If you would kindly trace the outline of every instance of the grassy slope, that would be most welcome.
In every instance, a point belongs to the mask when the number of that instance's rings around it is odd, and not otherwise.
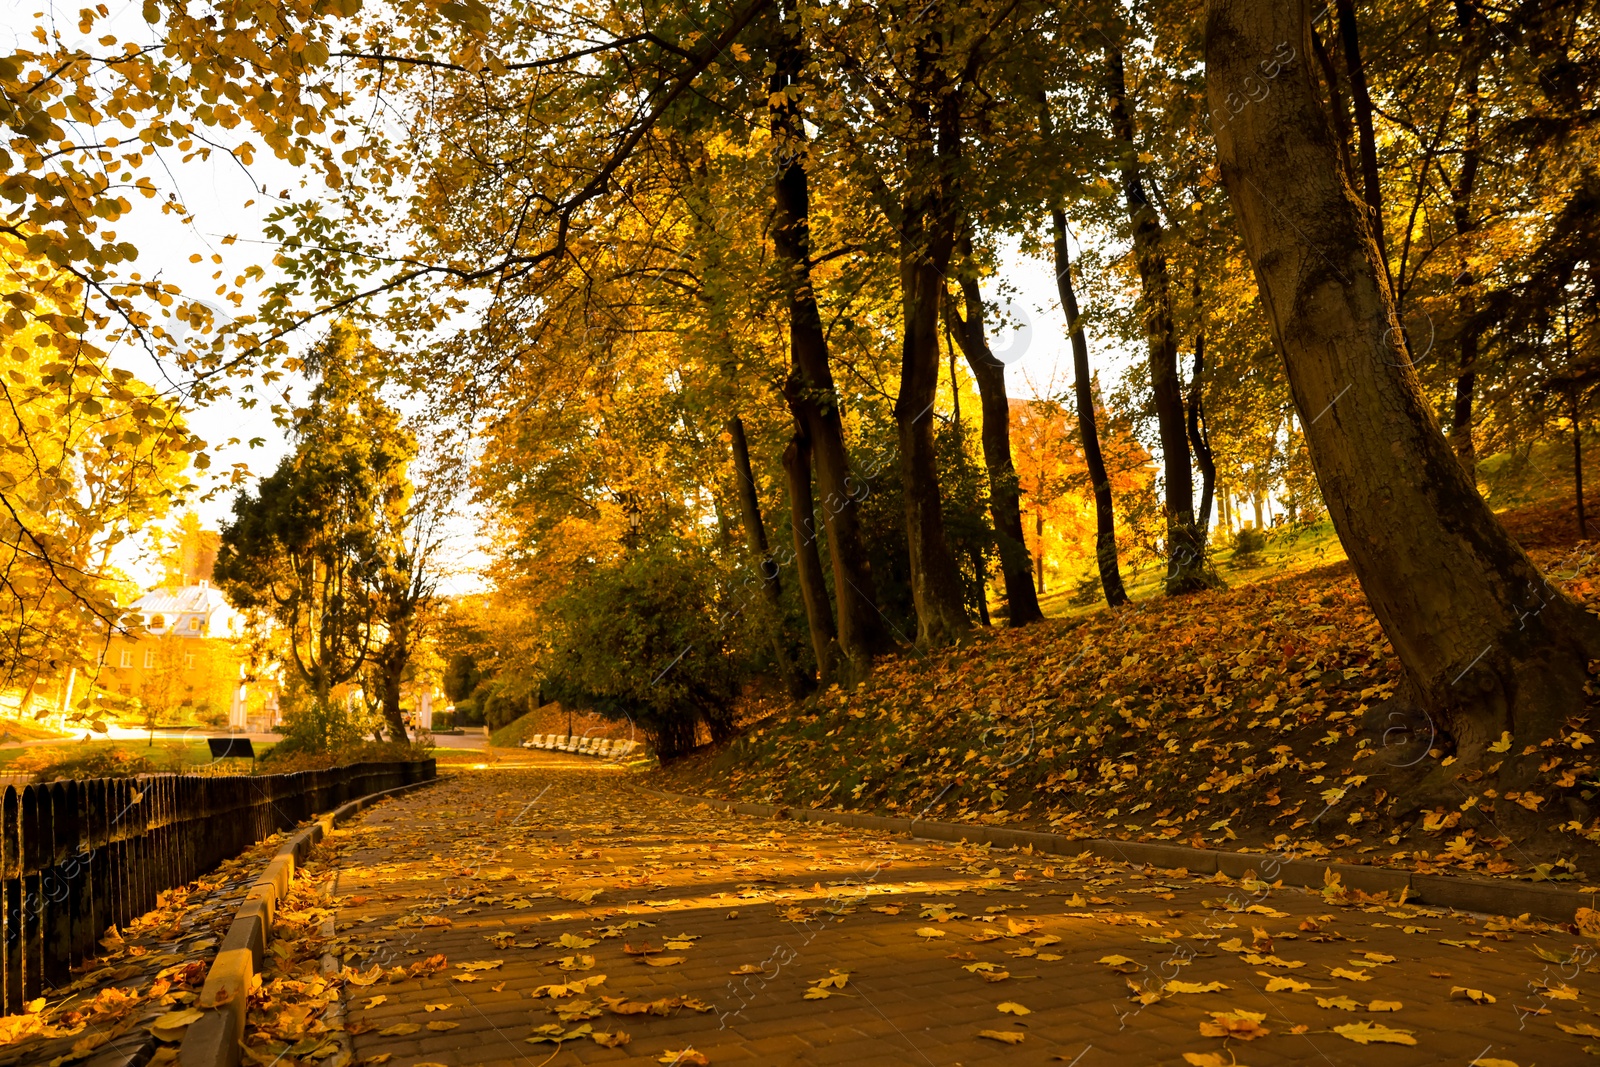
[[[550,716],[535,711],[527,714],[491,733],[489,744],[496,747],[517,747],[533,733],[551,732],[543,726],[543,721]]]
[[[1103,608],[1016,631],[985,631],[970,648],[886,659],[866,687],[848,692],[834,688],[800,709],[778,709],[730,744],[660,772],[661,785],[686,791],[880,813],[1046,827],[1065,833],[1236,848],[1292,848],[1307,855],[1532,877],[1571,877],[1570,860],[1600,881],[1600,821],[1587,809],[1600,787],[1584,722],[1544,745],[1546,770],[1530,791],[1507,795],[1465,780],[1460,807],[1430,813],[1420,824],[1392,824],[1392,795],[1415,775],[1385,743],[1385,722],[1364,726],[1364,714],[1395,691],[1399,667],[1345,562],[1244,583],[1222,568],[1233,587],[1178,600],[1146,599],[1119,613]],[[1573,551],[1560,514],[1541,506],[1505,518],[1569,592],[1600,608],[1600,561],[1584,548]]]

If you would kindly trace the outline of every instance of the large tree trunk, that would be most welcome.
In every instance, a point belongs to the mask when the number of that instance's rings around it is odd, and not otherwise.
[[[763,521],[742,418],[735,414],[727,420],[726,427],[731,439],[741,517],[748,549],[760,572],[762,589],[776,622],[772,635],[773,651],[780,675],[791,697],[798,699],[807,692],[807,680],[792,657],[782,624],[784,613],[782,603],[779,569],[771,553]]]
[[[1576,502],[1577,533],[1580,541],[1588,541],[1584,496],[1581,414],[1578,399],[1578,392],[1574,390],[1571,408],[1571,416],[1573,440],[1574,476],[1574,487]]]
[[[793,97],[777,95],[793,81],[803,65],[798,20],[789,4],[786,19],[776,35],[775,72],[771,78],[773,99],[783,101],[771,108],[776,157],[773,240],[776,257],[787,277],[792,367],[784,386],[785,397],[814,454],[816,474],[834,579],[838,640],[848,680],[857,681],[870,673],[873,656],[887,645],[876,604],[872,575],[859,530],[858,503],[861,487],[851,476],[826,338],[812,284],[809,224],[809,184],[801,153],[806,135]]]
[[[1451,191],[1453,226],[1462,242],[1475,227],[1472,202],[1481,152],[1480,134],[1481,116],[1480,81],[1483,45],[1471,3],[1456,3],[1461,39],[1462,91],[1466,98],[1462,156],[1456,182]],[[1476,460],[1473,433],[1473,414],[1479,334],[1474,293],[1476,280],[1465,266],[1465,248],[1462,252],[1463,269],[1456,279],[1458,328],[1458,363],[1450,435],[1451,444],[1468,473],[1476,479]]]
[[[381,714],[390,741],[407,741],[408,737],[400,704],[403,674],[409,658],[409,622],[390,622],[388,637],[378,652],[377,660],[381,694]]]
[[[899,230],[903,325],[900,388],[895,407],[907,529],[911,586],[918,622],[917,646],[938,646],[962,639],[970,630],[957,565],[945,537],[934,437],[934,405],[939,375],[939,321],[958,220],[951,167],[960,145],[958,99],[927,40],[918,45],[916,83],[909,102],[910,131],[905,149],[910,175]]]
[[[814,499],[812,493],[812,451],[804,435],[798,431],[784,451],[783,464],[787,477],[796,572],[818,670],[818,686],[824,689],[836,679],[840,654],[829,605],[827,588],[817,542]]]
[[[1035,518],[1035,550],[1034,554],[1035,570],[1037,586],[1036,590],[1039,595],[1046,594],[1045,573],[1045,557],[1043,549],[1043,541],[1045,526],[1043,511],[1036,509]]]
[[[1123,56],[1119,47],[1107,50],[1109,115],[1114,135],[1120,143],[1120,175],[1132,230],[1134,250],[1141,282],[1141,306],[1147,339],[1149,372],[1161,443],[1166,501],[1168,567],[1165,586],[1167,594],[1180,594],[1206,588],[1204,545],[1195,523],[1192,475],[1181,384],[1179,378],[1167,260],[1163,248],[1163,227],[1145,191],[1131,116],[1127,106]]]
[[[1116,607],[1129,602],[1121,576],[1115,533],[1114,502],[1100,442],[1086,339],[1071,277],[1071,266],[1064,209],[1058,204],[1051,209],[1057,286],[1070,333],[1074,371],[1074,394],[1080,440],[1095,502],[1097,523],[1096,556],[1103,591],[1108,605]]]
[[[1196,312],[1199,322],[1196,334],[1193,366],[1187,405],[1187,433],[1202,480],[1201,499],[1197,522],[1198,533],[1204,542],[1209,537],[1215,482],[1215,462],[1210,443],[1203,398],[1203,381],[1206,337],[1203,311],[1201,307],[1202,289],[1197,275],[1193,289]]]
[[[947,319],[973,375],[980,395],[981,439],[990,488],[990,510],[996,533],[1008,608],[1007,625],[1018,626],[1043,618],[1031,579],[1031,565],[1023,534],[1018,481],[1010,445],[1010,410],[1005,381],[1005,364],[995,357],[988,345],[981,293],[977,280],[968,273],[960,281],[965,307],[964,319],[956,310],[952,299],[947,304]],[[966,258],[971,261],[971,240],[964,240]]]
[[[1408,695],[1456,741],[1459,763],[1437,769],[1412,800],[1444,795],[1455,775],[1478,761],[1504,730],[1514,734],[1513,753],[1554,735],[1565,718],[1582,712],[1588,661],[1600,654],[1600,623],[1549,583],[1495,518],[1447,444],[1411,365],[1392,351],[1400,326],[1370,226],[1367,206],[1340,169],[1332,130],[1309,57],[1310,0],[1211,0],[1204,42],[1211,109],[1218,114],[1266,77],[1272,91],[1236,112],[1217,134],[1219,163],[1242,233],[1331,517],[1362,586],[1406,673]],[[1509,781],[1530,781],[1539,757],[1508,759]]]
[[[962,637],[970,628],[963,601],[959,571],[945,537],[934,436],[934,405],[939,374],[938,320],[949,255],[948,243],[935,235],[930,243],[916,230],[902,237],[903,334],[900,389],[895,408],[906,519],[912,592],[918,620],[917,644],[920,648],[948,644]],[[943,244],[942,257],[926,253],[927,243]]]

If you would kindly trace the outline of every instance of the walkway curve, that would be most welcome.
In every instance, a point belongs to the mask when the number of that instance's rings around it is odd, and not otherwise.
[[[643,796],[625,786],[623,771],[552,764],[464,772],[432,789],[382,804],[332,834],[337,934],[333,944],[346,966],[345,1014],[357,1065],[631,1063],[968,1065],[982,1062],[1107,1064],[1326,1064],[1377,1067],[1492,1061],[1578,1063],[1600,1032],[1589,1020],[1599,992],[1590,944],[1552,927],[1212,878],[1135,870],[1123,864],[919,841],[876,832],[771,822]]]

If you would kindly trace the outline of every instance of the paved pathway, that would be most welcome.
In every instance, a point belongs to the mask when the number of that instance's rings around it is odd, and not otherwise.
[[[354,976],[344,994],[356,1065],[650,1063],[959,1065],[981,1063],[1169,1064],[1554,1065],[1591,1062],[1583,1046],[1600,1046],[1600,983],[1590,943],[1544,928],[1391,903],[1336,903],[1307,892],[1093,862],[910,840],[878,833],[747,819],[634,794],[620,773],[566,759],[546,767],[479,770],[377,807],[335,834],[324,857],[337,869],[335,949]]]

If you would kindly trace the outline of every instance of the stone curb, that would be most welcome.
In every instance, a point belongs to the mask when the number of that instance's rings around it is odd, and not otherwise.
[[[1551,886],[1465,876],[1432,875],[1367,865],[1286,859],[1275,853],[1239,853],[1156,843],[1094,838],[1072,838],[1045,832],[728,801],[682,795],[635,785],[634,789],[651,796],[710,806],[748,816],[842,825],[855,828],[884,830],[942,841],[963,841],[1009,848],[1032,846],[1036,852],[1076,856],[1086,851],[1101,859],[1166,869],[1183,868],[1194,874],[1221,873],[1235,880],[1252,871],[1265,881],[1320,890],[1329,870],[1346,886],[1367,893],[1389,892],[1393,897],[1407,889],[1407,900],[1467,912],[1511,916],[1527,914],[1545,921],[1571,923],[1578,907],[1596,908],[1595,894]]]
[[[195,1006],[202,1011],[202,1017],[188,1027],[179,1049],[179,1067],[237,1067],[241,1062],[246,1006],[250,987],[270,943],[277,901],[286,894],[295,871],[314,847],[340,823],[380,800],[437,783],[441,776],[362,796],[322,816],[284,841],[248,892],[218,949]]]

